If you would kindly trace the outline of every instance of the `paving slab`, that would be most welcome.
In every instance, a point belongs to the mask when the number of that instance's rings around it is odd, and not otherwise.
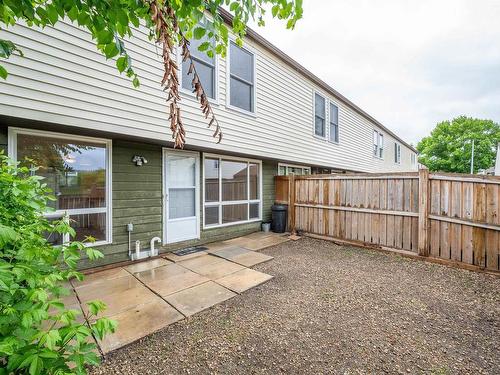
[[[135,341],[173,323],[183,319],[183,315],[167,303],[160,298],[156,296],[154,301],[149,303],[140,305],[110,317],[118,322],[118,328],[115,333],[106,336],[99,344],[103,352],[106,353]]]
[[[207,254],[200,257],[194,258],[187,260],[179,262],[177,264],[183,267],[193,270],[193,268],[198,268],[196,267],[204,266],[222,261],[223,259],[217,256]]]
[[[169,260],[173,262],[178,262],[183,261],[205,255],[208,253],[205,251],[199,251],[197,252],[180,256],[173,253],[169,253],[164,256],[164,258]]]
[[[118,268],[114,268],[85,275],[83,281],[73,280],[72,283],[75,288],[77,288],[95,283],[101,283],[106,280],[111,280],[117,278],[123,277],[128,275],[127,271],[120,267],[116,267]]]
[[[270,237],[269,237],[257,240],[254,240],[248,241],[245,245],[241,245],[244,247],[250,250],[259,250],[272,246],[280,244],[289,240],[288,238],[279,236],[272,236]]]
[[[209,281],[209,279],[185,268],[175,263],[174,263],[154,269],[137,273],[136,275],[142,282],[161,296],[166,296],[181,290],[186,289],[205,282]]]
[[[207,247],[206,253],[211,253],[218,250],[229,247],[234,246],[223,241],[218,241],[220,242],[214,242],[206,245],[204,246]]]
[[[269,261],[273,259],[273,257],[268,255],[256,252],[250,251],[248,253],[240,254],[230,258],[231,261],[239,264],[246,267],[251,267],[256,265],[262,263]]]
[[[126,272],[126,276],[109,280],[103,280],[99,283],[95,282],[87,285],[76,288],[76,291],[81,301],[86,301],[103,298],[105,296],[114,294],[118,293],[141,286],[141,284],[135,277],[128,273],[129,272],[123,271]]]
[[[213,252],[212,253],[213,255],[224,258],[230,260],[236,256],[248,253],[251,251],[244,248],[236,246],[232,246],[226,248],[220,249]]]
[[[216,280],[217,283],[237,293],[241,293],[249,289],[268,281],[273,278],[273,276],[260,272],[250,269],[246,268],[246,269],[233,273],[222,278]]]
[[[93,317],[92,321],[103,316],[109,317],[120,313],[139,305],[145,304],[153,301],[156,299],[156,295],[147,288],[141,284],[140,286],[122,291],[113,294],[109,294],[99,297],[99,299],[106,304],[106,309],[96,317]],[[86,301],[82,301],[82,308],[87,315],[88,313],[88,307]]]
[[[237,295],[236,294],[224,287],[212,281],[207,282],[181,291],[170,295],[165,298],[170,304],[180,311],[186,316],[190,316],[233,297]]]
[[[245,269],[245,267],[230,261],[226,260],[222,258],[216,258],[220,261],[202,265],[194,266],[189,269],[199,274],[214,280],[235,272]]]
[[[131,273],[136,273],[160,267],[171,263],[171,262],[165,259],[161,258],[151,260],[133,264],[123,268],[126,270]]]

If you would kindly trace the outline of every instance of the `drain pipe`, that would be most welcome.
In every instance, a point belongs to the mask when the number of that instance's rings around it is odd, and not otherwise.
[[[133,230],[133,223],[128,223],[126,229],[128,233],[128,256],[130,260],[132,255],[131,242],[131,233]]]
[[[155,242],[157,242],[161,243],[161,238],[157,237],[153,237],[150,242],[150,257],[158,255],[158,251],[156,250],[155,250],[154,246]]]

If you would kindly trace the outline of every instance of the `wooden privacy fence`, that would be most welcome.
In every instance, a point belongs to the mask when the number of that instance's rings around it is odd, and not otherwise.
[[[289,231],[298,231],[388,248],[406,250],[417,254],[476,266],[496,271],[500,271],[500,222],[499,213],[500,191],[500,178],[496,177],[453,174],[433,174],[422,168],[418,173],[368,174],[293,176],[276,176],[276,202],[289,204]]]

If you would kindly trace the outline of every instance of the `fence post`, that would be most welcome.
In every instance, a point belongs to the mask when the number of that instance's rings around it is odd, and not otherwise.
[[[296,174],[292,173],[289,176],[289,203],[288,210],[290,221],[290,231],[292,236],[296,235],[295,214],[295,195],[296,197],[295,190],[295,175]]]
[[[419,255],[424,256],[429,256],[429,222],[428,218],[429,212],[429,171],[425,168],[421,168],[418,175],[419,177],[419,193],[418,214],[419,212],[418,221],[418,251]]]

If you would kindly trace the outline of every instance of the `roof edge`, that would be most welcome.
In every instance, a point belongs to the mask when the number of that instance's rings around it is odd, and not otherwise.
[[[336,90],[331,86],[302,65],[252,29],[247,27],[246,32],[246,36],[256,42],[281,60],[289,66],[295,69],[296,71],[312,81],[329,93],[361,115],[378,126],[414,152],[418,154],[416,148],[411,145],[381,123],[350,100]],[[232,14],[223,8],[219,8],[219,13],[222,18],[228,25],[232,26],[232,22],[233,18]]]

